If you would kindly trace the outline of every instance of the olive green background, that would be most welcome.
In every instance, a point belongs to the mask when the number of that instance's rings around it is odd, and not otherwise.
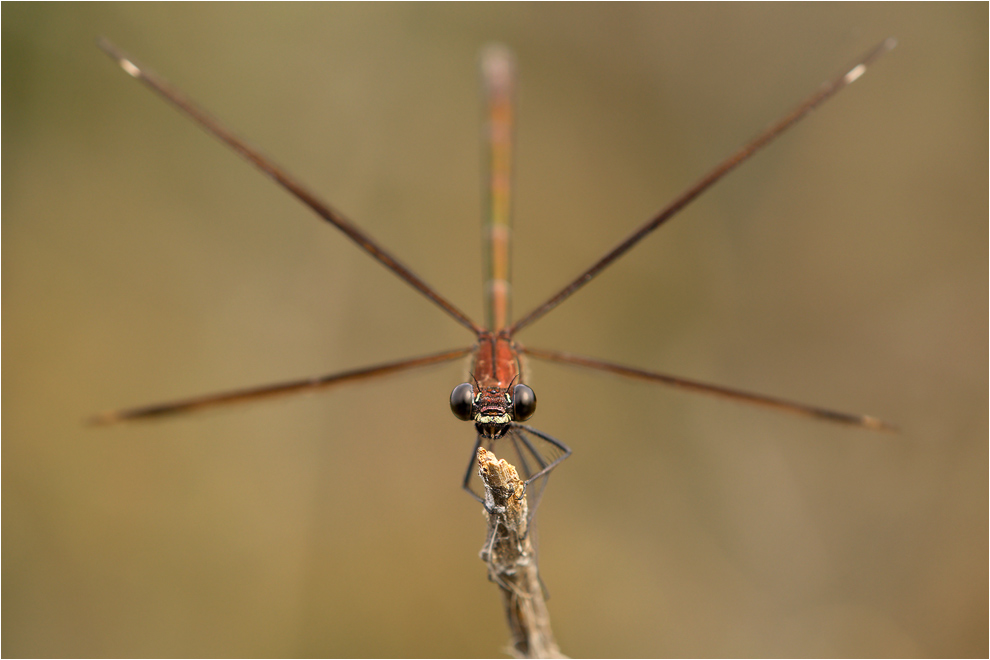
[[[447,393],[465,377],[461,363],[303,397],[161,422],[93,430],[81,420],[100,410],[347,369],[470,343],[470,335],[282,191],[121,71],[93,43],[103,34],[193,96],[348,215],[473,317],[481,318],[478,50],[496,39],[515,49],[520,67],[515,253],[516,312],[524,312],[557,289],[724,156],[883,38],[896,35],[901,44],[854,84],[519,338],[523,341],[888,419],[902,426],[899,436],[852,430],[554,365],[531,364],[540,406],[532,424],[572,445],[575,454],[552,478],[540,511],[540,560],[558,642],[572,656],[986,656],[988,652],[987,4],[637,5],[562,4],[46,5],[3,4],[3,656],[494,656],[508,640],[497,592],[477,555],[485,537],[480,507],[458,489],[474,434],[448,412]]]

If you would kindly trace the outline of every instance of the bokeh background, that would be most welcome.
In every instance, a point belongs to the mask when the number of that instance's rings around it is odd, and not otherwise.
[[[315,395],[161,422],[92,429],[81,421],[96,411],[346,369],[468,344],[467,333],[233,154],[118,69],[93,43],[103,34],[196,98],[352,218],[475,318],[481,318],[478,50],[494,40],[514,48],[520,68],[515,257],[516,310],[528,309],[553,292],[724,156],[887,35],[901,41],[866,76],[688,209],[568,302],[518,337],[522,341],[889,419],[904,429],[898,436],[851,430],[555,365],[533,364],[531,381],[541,400],[533,424],[570,444],[576,453],[553,477],[540,510],[540,559],[558,641],[573,656],[985,656],[988,652],[987,5],[461,5],[45,5],[3,4],[3,656],[493,656],[508,640],[497,592],[477,555],[485,538],[480,507],[458,489],[473,433],[449,414],[447,396],[466,368],[458,363]]]

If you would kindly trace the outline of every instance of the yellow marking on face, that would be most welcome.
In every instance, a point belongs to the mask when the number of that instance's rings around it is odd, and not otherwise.
[[[475,421],[482,424],[508,424],[510,420],[508,415],[500,415],[496,416],[478,416]]]

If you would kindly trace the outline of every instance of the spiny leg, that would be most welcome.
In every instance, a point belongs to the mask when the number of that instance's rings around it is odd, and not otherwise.
[[[486,504],[485,498],[472,490],[470,483],[473,476],[477,469],[478,453],[479,448],[482,447],[483,437],[478,433],[476,441],[469,460],[462,484],[462,488],[480,502]]]
[[[529,472],[528,463],[523,486],[525,492],[530,490],[530,485],[539,480],[539,485],[535,493],[531,493],[529,512],[529,518],[531,522],[537,511],[551,471],[571,454],[572,450],[565,444],[550,436],[529,426],[514,422],[511,432],[514,443],[520,442],[534,458],[540,469],[533,473]],[[555,456],[547,456],[538,450],[527,436],[527,433],[532,434],[553,448]],[[516,450],[521,457],[523,453],[516,443]]]

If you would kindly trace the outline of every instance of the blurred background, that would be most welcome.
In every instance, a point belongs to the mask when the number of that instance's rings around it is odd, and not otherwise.
[[[486,533],[480,507],[458,488],[474,433],[449,413],[447,397],[467,368],[461,362],[312,395],[155,423],[88,429],[81,421],[97,411],[336,371],[467,345],[470,335],[248,165],[125,74],[94,45],[102,34],[186,91],[350,217],[474,318],[481,319],[479,49],[494,40],[514,48],[519,67],[514,273],[519,314],[550,295],[722,158],[888,35],[901,41],[867,75],[723,182],[557,310],[518,336],[521,341],[887,419],[903,428],[899,436],[852,430],[552,364],[530,365],[541,407],[531,423],[571,445],[575,455],[554,474],[540,508],[540,562],[562,651],[575,656],[981,656],[988,654],[987,5],[349,4],[345,5],[3,4],[3,656],[493,656],[509,639],[497,593],[478,557]]]

